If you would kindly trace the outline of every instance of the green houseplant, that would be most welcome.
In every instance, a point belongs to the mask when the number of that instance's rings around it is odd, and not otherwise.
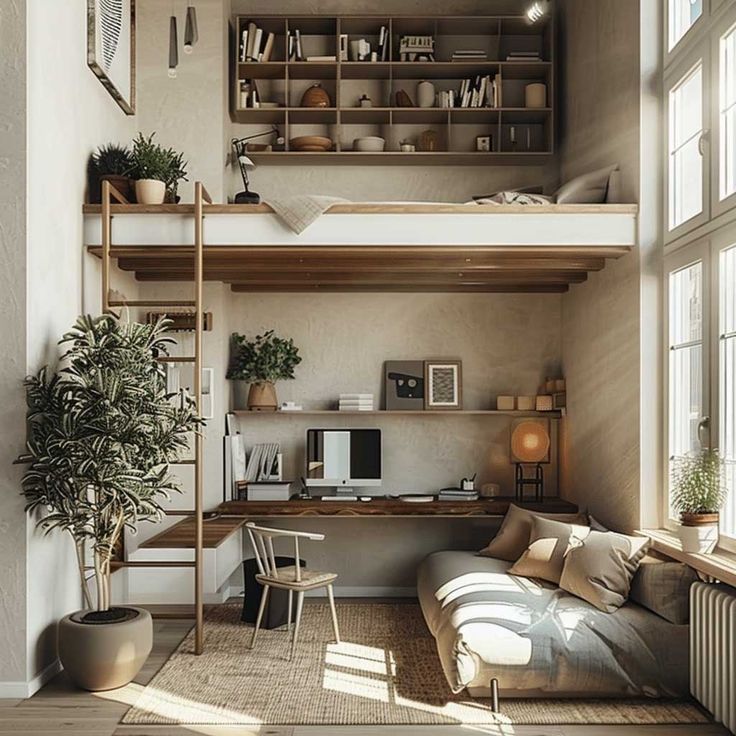
[[[250,383],[247,403],[249,410],[266,411],[276,411],[278,403],[274,382],[294,378],[294,369],[302,361],[292,338],[287,339],[276,336],[272,329],[250,340],[246,336],[236,333],[232,333],[230,361],[227,378],[232,380]]]
[[[158,521],[163,515],[162,501],[179,488],[169,472],[169,464],[181,458],[188,446],[188,435],[201,426],[192,401],[183,394],[174,396],[167,393],[164,367],[157,359],[172,341],[167,335],[168,320],[160,320],[154,325],[121,322],[112,316],[83,316],[60,342],[66,350],[55,373],[46,368],[26,379],[29,466],[23,477],[23,489],[28,511],[38,516],[38,526],[47,533],[57,530],[68,531],[76,549],[85,608],[64,618],[59,625],[59,656],[75,683],[89,690],[109,689],[131,681],[150,652],[152,631],[149,613],[140,609],[110,606],[110,582],[112,561],[125,527],[134,531],[142,520]],[[91,554],[96,593],[94,602],[86,577],[85,547]]]
[[[91,172],[94,178],[91,184],[98,201],[101,201],[101,185],[103,181],[108,180],[124,196],[130,201],[133,199],[133,189],[131,185],[130,173],[133,166],[132,154],[129,147],[111,143],[98,148],[91,158]]]
[[[725,463],[717,449],[704,449],[699,452],[675,459],[672,470],[672,482],[671,501],[673,509],[679,512],[681,521],[679,532],[684,552],[706,553],[711,552],[718,542],[719,511],[725,503],[728,491],[726,478]]]
[[[136,195],[138,202],[146,204],[160,204],[167,200],[172,202],[176,201],[179,180],[186,180],[186,164],[181,153],[177,152],[170,148],[165,148],[154,141],[155,132],[146,137],[140,132],[133,142],[131,175],[136,181]]]

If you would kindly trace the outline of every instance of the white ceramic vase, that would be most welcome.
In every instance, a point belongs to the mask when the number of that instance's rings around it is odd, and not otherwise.
[[[696,554],[708,554],[712,552],[718,543],[719,536],[718,523],[714,524],[703,524],[695,526],[687,526],[683,524],[679,528],[679,536],[682,546],[684,552]]]
[[[417,86],[417,103],[420,108],[430,108],[435,106],[436,90],[435,86],[432,82],[426,80],[420,81]]]
[[[135,182],[136,199],[139,204],[156,205],[163,203],[166,195],[166,186],[164,182],[153,179],[142,179]]]

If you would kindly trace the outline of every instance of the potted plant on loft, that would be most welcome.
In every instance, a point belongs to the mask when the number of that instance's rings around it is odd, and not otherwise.
[[[140,132],[133,142],[131,176],[136,180],[135,189],[137,201],[142,204],[161,204],[165,201],[177,202],[177,190],[179,181],[186,180],[186,164],[183,159],[183,155],[170,148],[165,148],[154,141],[155,132],[147,137]]]
[[[235,408],[241,408],[245,405],[243,388],[246,383],[250,384],[247,399],[247,409],[254,411],[276,411],[278,403],[274,382],[294,378],[294,369],[301,361],[298,351],[291,338],[287,339],[277,337],[272,329],[249,341],[246,336],[234,332],[231,337],[231,354],[227,378],[235,382]]]
[[[98,148],[91,158],[91,168],[95,180],[91,182],[97,203],[101,201],[101,186],[103,181],[107,180],[129,201],[133,201],[133,189],[131,185],[130,173],[133,166],[133,161],[130,149],[126,146],[111,143]]]
[[[170,339],[166,334],[169,322],[163,319],[154,324],[123,323],[108,314],[95,318],[82,316],[60,342],[66,349],[58,370],[51,372],[47,367],[25,380],[28,410],[27,468],[22,483],[28,511],[38,515],[38,526],[48,534],[58,529],[69,533],[76,549],[84,608],[61,619],[58,632],[59,658],[74,684],[93,691],[117,688],[131,681],[146,660],[152,645],[151,614],[140,608],[112,605],[110,584],[114,556],[124,529],[135,530],[141,521],[159,521],[164,513],[160,502],[179,489],[169,472],[169,465],[187,453],[189,435],[201,426],[192,400],[184,394],[167,394],[164,366],[156,357],[166,353]],[[87,570],[91,570],[93,586],[87,580]]]
[[[708,554],[712,552],[718,541],[719,512],[727,499],[727,489],[725,464],[717,449],[704,449],[699,452],[675,459],[672,477],[672,507],[680,514],[681,524],[679,528],[679,535],[684,552]]]

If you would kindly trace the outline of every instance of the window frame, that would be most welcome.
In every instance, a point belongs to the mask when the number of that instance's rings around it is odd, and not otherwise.
[[[711,247],[708,239],[700,239],[665,257],[664,267],[663,308],[664,325],[662,342],[663,352],[663,388],[664,392],[663,407],[663,449],[661,513],[665,528],[675,530],[679,525],[679,520],[670,515],[670,448],[669,444],[670,426],[670,280],[671,274],[684,269],[698,262],[702,263],[702,365],[701,370],[702,382],[703,412],[708,412],[709,422],[709,437],[713,438],[712,415],[713,404],[712,393],[712,384],[711,327],[712,323],[711,282],[712,278],[711,255]]]
[[[679,40],[670,49],[670,20],[671,0],[664,0],[664,8],[663,17],[664,23],[663,44],[663,63],[665,67],[672,63],[676,57],[687,50],[691,44],[697,43],[705,28],[708,24],[708,19],[719,7],[721,0],[703,0],[703,11],[700,16]]]
[[[701,43],[694,47],[671,68],[667,70],[664,80],[665,122],[663,140],[665,171],[664,212],[663,232],[665,244],[675,241],[711,220],[711,168],[710,121],[711,110],[710,77],[711,63],[710,43]],[[693,72],[699,63],[701,65],[702,83],[702,120],[701,124],[702,192],[701,212],[670,230],[670,187],[671,183],[670,160],[670,127],[672,119],[671,110],[671,92]]]
[[[723,171],[721,156],[721,115],[720,94],[723,81],[720,68],[721,50],[720,46],[722,37],[730,30],[736,31],[736,6],[732,6],[711,26],[710,33],[711,54],[708,85],[711,92],[711,117],[710,126],[712,134],[709,138],[711,156],[710,163],[711,195],[711,215],[713,219],[736,207],[736,191],[721,201],[720,196],[720,184]]]

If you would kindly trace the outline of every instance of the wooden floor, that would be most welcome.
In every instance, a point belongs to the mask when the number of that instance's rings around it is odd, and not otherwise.
[[[192,620],[180,619],[165,620],[155,619],[154,624],[154,648],[143,670],[131,685],[111,692],[94,694],[75,690],[62,673],[32,698],[24,701],[0,700],[0,733],[27,736],[181,736],[195,734],[206,736],[320,736],[467,736],[474,733],[499,736],[727,736],[728,732],[717,725],[653,726],[513,726],[467,728],[447,726],[398,727],[394,726],[326,727],[322,726],[268,727],[256,728],[232,726],[119,726],[119,721],[142,688],[153,676],[192,626]]]

